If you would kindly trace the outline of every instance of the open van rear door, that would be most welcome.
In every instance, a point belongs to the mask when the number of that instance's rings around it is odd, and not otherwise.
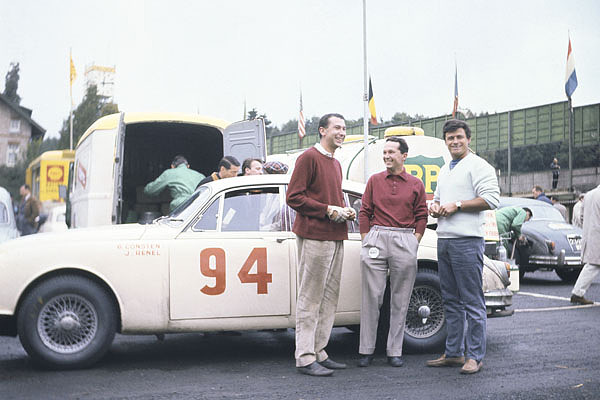
[[[123,172],[123,156],[125,133],[124,112],[121,112],[115,140],[114,152],[114,167],[113,171],[114,189],[113,198],[112,215],[111,219],[113,224],[119,224],[121,223],[123,196],[122,184]]]
[[[223,142],[224,156],[235,156],[241,164],[247,158],[254,158],[266,161],[266,136],[264,119],[256,119],[237,122],[230,125],[223,131]]]

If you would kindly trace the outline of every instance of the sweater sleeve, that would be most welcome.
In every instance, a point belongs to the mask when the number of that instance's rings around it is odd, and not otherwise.
[[[157,179],[147,184],[144,189],[144,195],[154,196],[159,194],[167,185],[169,181],[168,174],[169,170],[165,170]]]
[[[306,152],[297,159],[288,187],[286,198],[288,205],[296,211],[304,216],[318,218],[325,218],[328,205],[320,202],[308,196],[307,191],[310,185],[313,174],[315,170],[315,163],[308,157]]]
[[[362,198],[362,202],[361,207],[359,213],[359,225],[360,233],[368,233],[370,229],[370,221],[373,216],[373,211],[374,213],[372,198],[373,177],[370,177],[365,188]]]
[[[423,183],[419,180],[416,185],[417,195],[415,202],[413,206],[414,214],[416,224],[415,231],[417,233],[424,234],[428,219],[428,213],[426,201],[426,196],[424,187]]]
[[[498,207],[500,199],[500,191],[494,168],[482,159],[479,160],[482,161],[471,170],[473,186],[477,197],[483,198],[492,210]]]

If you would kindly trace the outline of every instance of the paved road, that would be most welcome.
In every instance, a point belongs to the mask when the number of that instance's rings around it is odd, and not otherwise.
[[[384,354],[380,354],[370,368],[354,368],[358,337],[344,328],[336,328],[329,347],[333,359],[350,363],[352,367],[329,378],[314,378],[296,374],[293,361],[294,336],[292,330],[281,332],[249,332],[241,334],[195,334],[167,335],[166,340],[159,343],[154,336],[118,336],[108,355],[92,369],[75,371],[40,371],[33,367],[16,338],[0,338],[0,399],[243,399],[474,399],[600,399],[600,305],[571,308],[568,299],[572,285],[562,283],[552,272],[537,272],[526,277],[521,286],[521,293],[514,298],[516,312],[513,317],[492,319],[488,323],[488,349],[482,372],[473,376],[461,376],[457,369],[424,367],[424,362],[433,356],[424,354],[406,355],[404,368],[393,368],[386,366]],[[590,298],[600,301],[600,278],[588,292]]]

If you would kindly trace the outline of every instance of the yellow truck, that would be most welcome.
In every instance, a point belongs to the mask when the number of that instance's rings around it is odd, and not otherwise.
[[[32,190],[32,194],[42,202],[65,202],[66,198],[66,189],[68,185],[70,164],[75,160],[75,151],[69,150],[53,150],[44,152],[30,163],[26,171],[26,176],[25,180]]]

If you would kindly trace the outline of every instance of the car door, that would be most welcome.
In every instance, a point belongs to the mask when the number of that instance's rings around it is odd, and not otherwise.
[[[170,319],[188,319],[288,315],[291,313],[290,270],[291,233],[282,230],[281,215],[283,199],[279,186],[234,189],[221,193],[212,200],[187,228],[173,242],[170,253]]]

